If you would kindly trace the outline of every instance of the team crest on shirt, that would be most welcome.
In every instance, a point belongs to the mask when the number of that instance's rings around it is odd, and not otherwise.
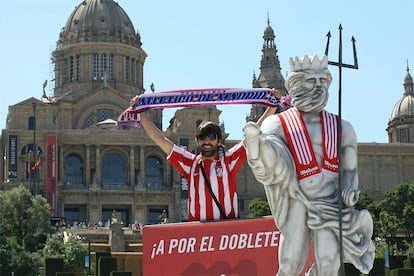
[[[215,170],[216,170],[216,174],[218,177],[222,177],[223,173],[223,169],[220,165],[220,167],[216,167]]]

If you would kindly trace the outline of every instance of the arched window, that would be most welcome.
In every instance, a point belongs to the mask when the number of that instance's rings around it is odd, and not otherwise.
[[[67,156],[64,161],[64,184],[68,186],[79,185],[84,185],[83,167],[83,163],[81,158],[79,156],[75,155],[72,154]]]
[[[127,185],[127,174],[126,163],[124,159],[120,154],[116,153],[109,153],[104,156],[102,163],[102,185]]]
[[[162,187],[163,185],[163,175],[162,164],[159,159],[153,156],[149,157],[145,160],[145,185],[149,187]]]
[[[95,111],[88,115],[83,123],[83,128],[87,128],[92,126],[97,123],[103,121],[107,119],[112,119],[116,120],[115,111],[111,109],[99,109]]]

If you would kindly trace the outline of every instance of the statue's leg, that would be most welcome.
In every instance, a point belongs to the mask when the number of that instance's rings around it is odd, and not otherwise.
[[[315,254],[317,273],[317,275],[323,276],[324,275],[337,275],[340,266],[339,253],[339,249],[338,240],[336,236],[331,230],[327,229],[321,229],[313,232],[314,238]]]
[[[295,275],[299,275],[303,268],[307,258],[311,239],[310,233],[306,225],[306,218],[307,211],[305,206],[301,202],[291,199],[289,205],[289,213],[286,222],[281,229],[281,238],[279,248],[279,267],[278,276],[288,275],[290,276]]]

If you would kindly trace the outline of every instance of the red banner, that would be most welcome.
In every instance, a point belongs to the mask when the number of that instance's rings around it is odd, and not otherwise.
[[[278,253],[280,233],[274,223],[273,218],[269,216],[261,218],[228,220],[213,222],[197,222],[170,224],[148,225],[143,228],[143,275],[276,275],[279,266],[278,261]],[[312,247],[306,264],[301,275],[308,271],[314,262],[313,248]]]
[[[57,200],[56,196],[57,192],[56,178],[57,162],[57,135],[47,135],[47,144],[46,167],[46,197],[47,201],[50,205],[51,216],[57,216]]]

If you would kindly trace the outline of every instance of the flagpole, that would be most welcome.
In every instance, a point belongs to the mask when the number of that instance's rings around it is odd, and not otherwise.
[[[33,110],[33,159],[35,163],[37,158],[38,152],[37,154],[36,137],[36,103],[33,102],[32,104]],[[33,173],[32,181],[33,183],[34,191],[34,195],[37,195],[38,193],[38,184],[36,180],[37,180],[37,168],[33,168],[32,164],[31,167],[31,174]]]

